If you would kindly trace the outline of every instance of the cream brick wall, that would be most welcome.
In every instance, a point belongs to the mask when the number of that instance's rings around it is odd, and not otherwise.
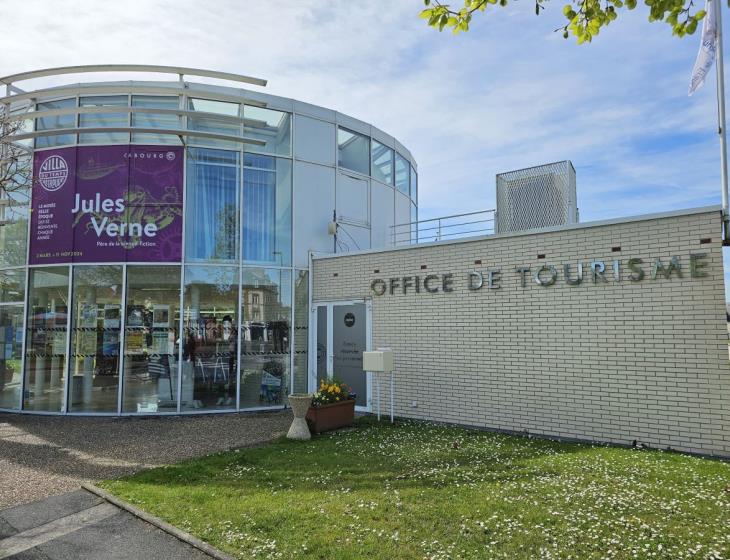
[[[730,457],[730,381],[719,211],[706,211],[550,232],[492,237],[472,241],[316,259],[313,264],[313,300],[373,298],[373,345],[394,348],[396,368],[396,415],[560,437],[630,444],[634,439],[652,446]],[[370,288],[372,279],[454,273],[454,293],[418,293],[373,295]],[[530,266],[533,272],[543,264],[558,266],[559,282],[547,288],[536,284],[530,275],[523,289],[515,267]],[[483,288],[472,292],[467,286],[468,271],[501,269],[500,289]],[[683,278],[650,278],[648,263],[659,257],[666,264],[671,256],[679,256]],[[569,262],[574,276],[578,260],[584,263],[584,280],[578,287],[565,284],[562,266]],[[706,278],[690,277],[689,254],[706,253]],[[646,278],[639,282],[629,281],[628,258],[643,258]],[[605,260],[607,282],[592,282],[589,261]],[[615,283],[610,265],[615,258],[622,261],[621,281]]]

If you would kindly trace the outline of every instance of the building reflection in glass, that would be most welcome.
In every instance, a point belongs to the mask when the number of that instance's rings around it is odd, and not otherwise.
[[[240,408],[249,408],[282,404],[289,391],[290,365],[291,285],[291,271],[279,269],[245,268],[243,272],[241,302],[242,300],[240,394]]]

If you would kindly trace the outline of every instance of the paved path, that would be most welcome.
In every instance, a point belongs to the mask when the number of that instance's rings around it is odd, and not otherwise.
[[[141,559],[170,560],[210,560],[209,556],[84,490],[80,490],[23,505],[0,512],[0,560],[137,560]]]
[[[82,483],[114,478],[143,469],[228,449],[259,444],[285,433],[291,421],[291,411],[284,412],[199,415],[176,417],[136,418],[44,416],[0,414],[0,510],[10,507],[79,489]]]

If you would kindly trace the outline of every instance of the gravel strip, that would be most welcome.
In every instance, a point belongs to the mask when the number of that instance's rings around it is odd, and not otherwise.
[[[148,468],[229,449],[260,444],[284,434],[291,423],[291,410],[266,413],[251,413],[139,418],[64,417],[0,414],[0,509],[6,508],[78,489],[82,483],[114,478]]]

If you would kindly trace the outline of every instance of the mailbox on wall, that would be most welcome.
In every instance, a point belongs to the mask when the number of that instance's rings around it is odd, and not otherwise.
[[[393,353],[391,349],[384,348],[373,351],[367,351],[363,352],[363,371],[390,373],[393,371],[394,363]]]
[[[374,351],[369,351],[363,352],[363,370],[377,374],[386,373],[390,373],[390,414],[391,424],[394,420],[394,377],[393,373],[394,365],[394,360],[393,351],[389,348],[381,348]],[[377,415],[379,421],[381,408],[380,403],[380,375],[375,375],[377,387],[376,393],[377,395]]]

